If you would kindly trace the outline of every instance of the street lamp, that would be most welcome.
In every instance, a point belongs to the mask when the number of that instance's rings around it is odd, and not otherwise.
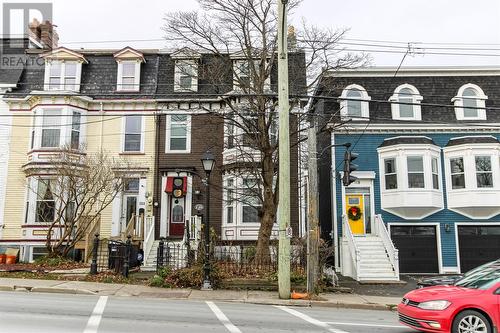
[[[201,159],[202,164],[204,170],[206,174],[206,197],[205,220],[205,249],[204,272],[204,279],[202,289],[205,290],[211,290],[212,286],[210,280],[210,226],[209,222],[210,202],[210,182],[209,178],[215,164],[215,159],[213,154],[208,149],[203,155]]]

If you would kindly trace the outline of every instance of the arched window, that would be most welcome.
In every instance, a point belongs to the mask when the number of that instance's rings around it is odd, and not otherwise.
[[[420,105],[419,105],[423,98],[415,87],[409,84],[403,84],[396,88],[393,95],[389,99],[391,102],[392,118],[400,120],[421,120],[421,109]]]
[[[358,120],[369,120],[369,102],[371,98],[363,87],[355,84],[353,84],[346,87],[343,91],[341,97],[340,106],[341,108],[340,113],[343,118],[348,118]]]
[[[457,120],[486,120],[485,99],[486,101],[487,97],[479,86],[470,83],[465,85],[460,88],[457,95],[452,100],[454,103]]]

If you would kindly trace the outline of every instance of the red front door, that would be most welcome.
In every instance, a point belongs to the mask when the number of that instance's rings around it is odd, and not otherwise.
[[[185,197],[179,198],[174,198],[169,195],[170,199],[169,230],[169,237],[178,237],[182,238],[184,236],[185,210]]]

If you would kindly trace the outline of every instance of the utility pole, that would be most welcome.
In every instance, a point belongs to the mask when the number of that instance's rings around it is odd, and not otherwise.
[[[279,203],[278,210],[279,232],[278,284],[279,294],[280,299],[290,299],[290,240],[287,236],[287,229],[290,228],[290,162],[289,119],[289,102],[288,79],[287,23],[287,12],[286,7],[289,0],[280,0],[278,3],[278,97],[279,117]]]
[[[316,136],[316,128],[314,119],[311,119],[311,124],[308,130],[308,218],[307,241],[307,292],[311,294],[315,293],[318,277],[319,267],[319,229],[318,206],[318,180],[317,159]]]

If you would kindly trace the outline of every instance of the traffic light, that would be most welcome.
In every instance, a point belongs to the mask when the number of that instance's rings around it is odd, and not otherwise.
[[[343,177],[342,181],[344,186],[348,186],[352,183],[357,180],[357,177],[352,176],[351,173],[352,172],[358,169],[358,165],[351,163],[354,159],[355,160],[358,156],[359,155],[348,150],[346,150],[344,156],[344,162]]]
[[[180,198],[184,196],[184,187],[185,189],[184,182],[185,181],[184,177],[175,177],[173,178],[172,187],[172,196],[175,198]]]

